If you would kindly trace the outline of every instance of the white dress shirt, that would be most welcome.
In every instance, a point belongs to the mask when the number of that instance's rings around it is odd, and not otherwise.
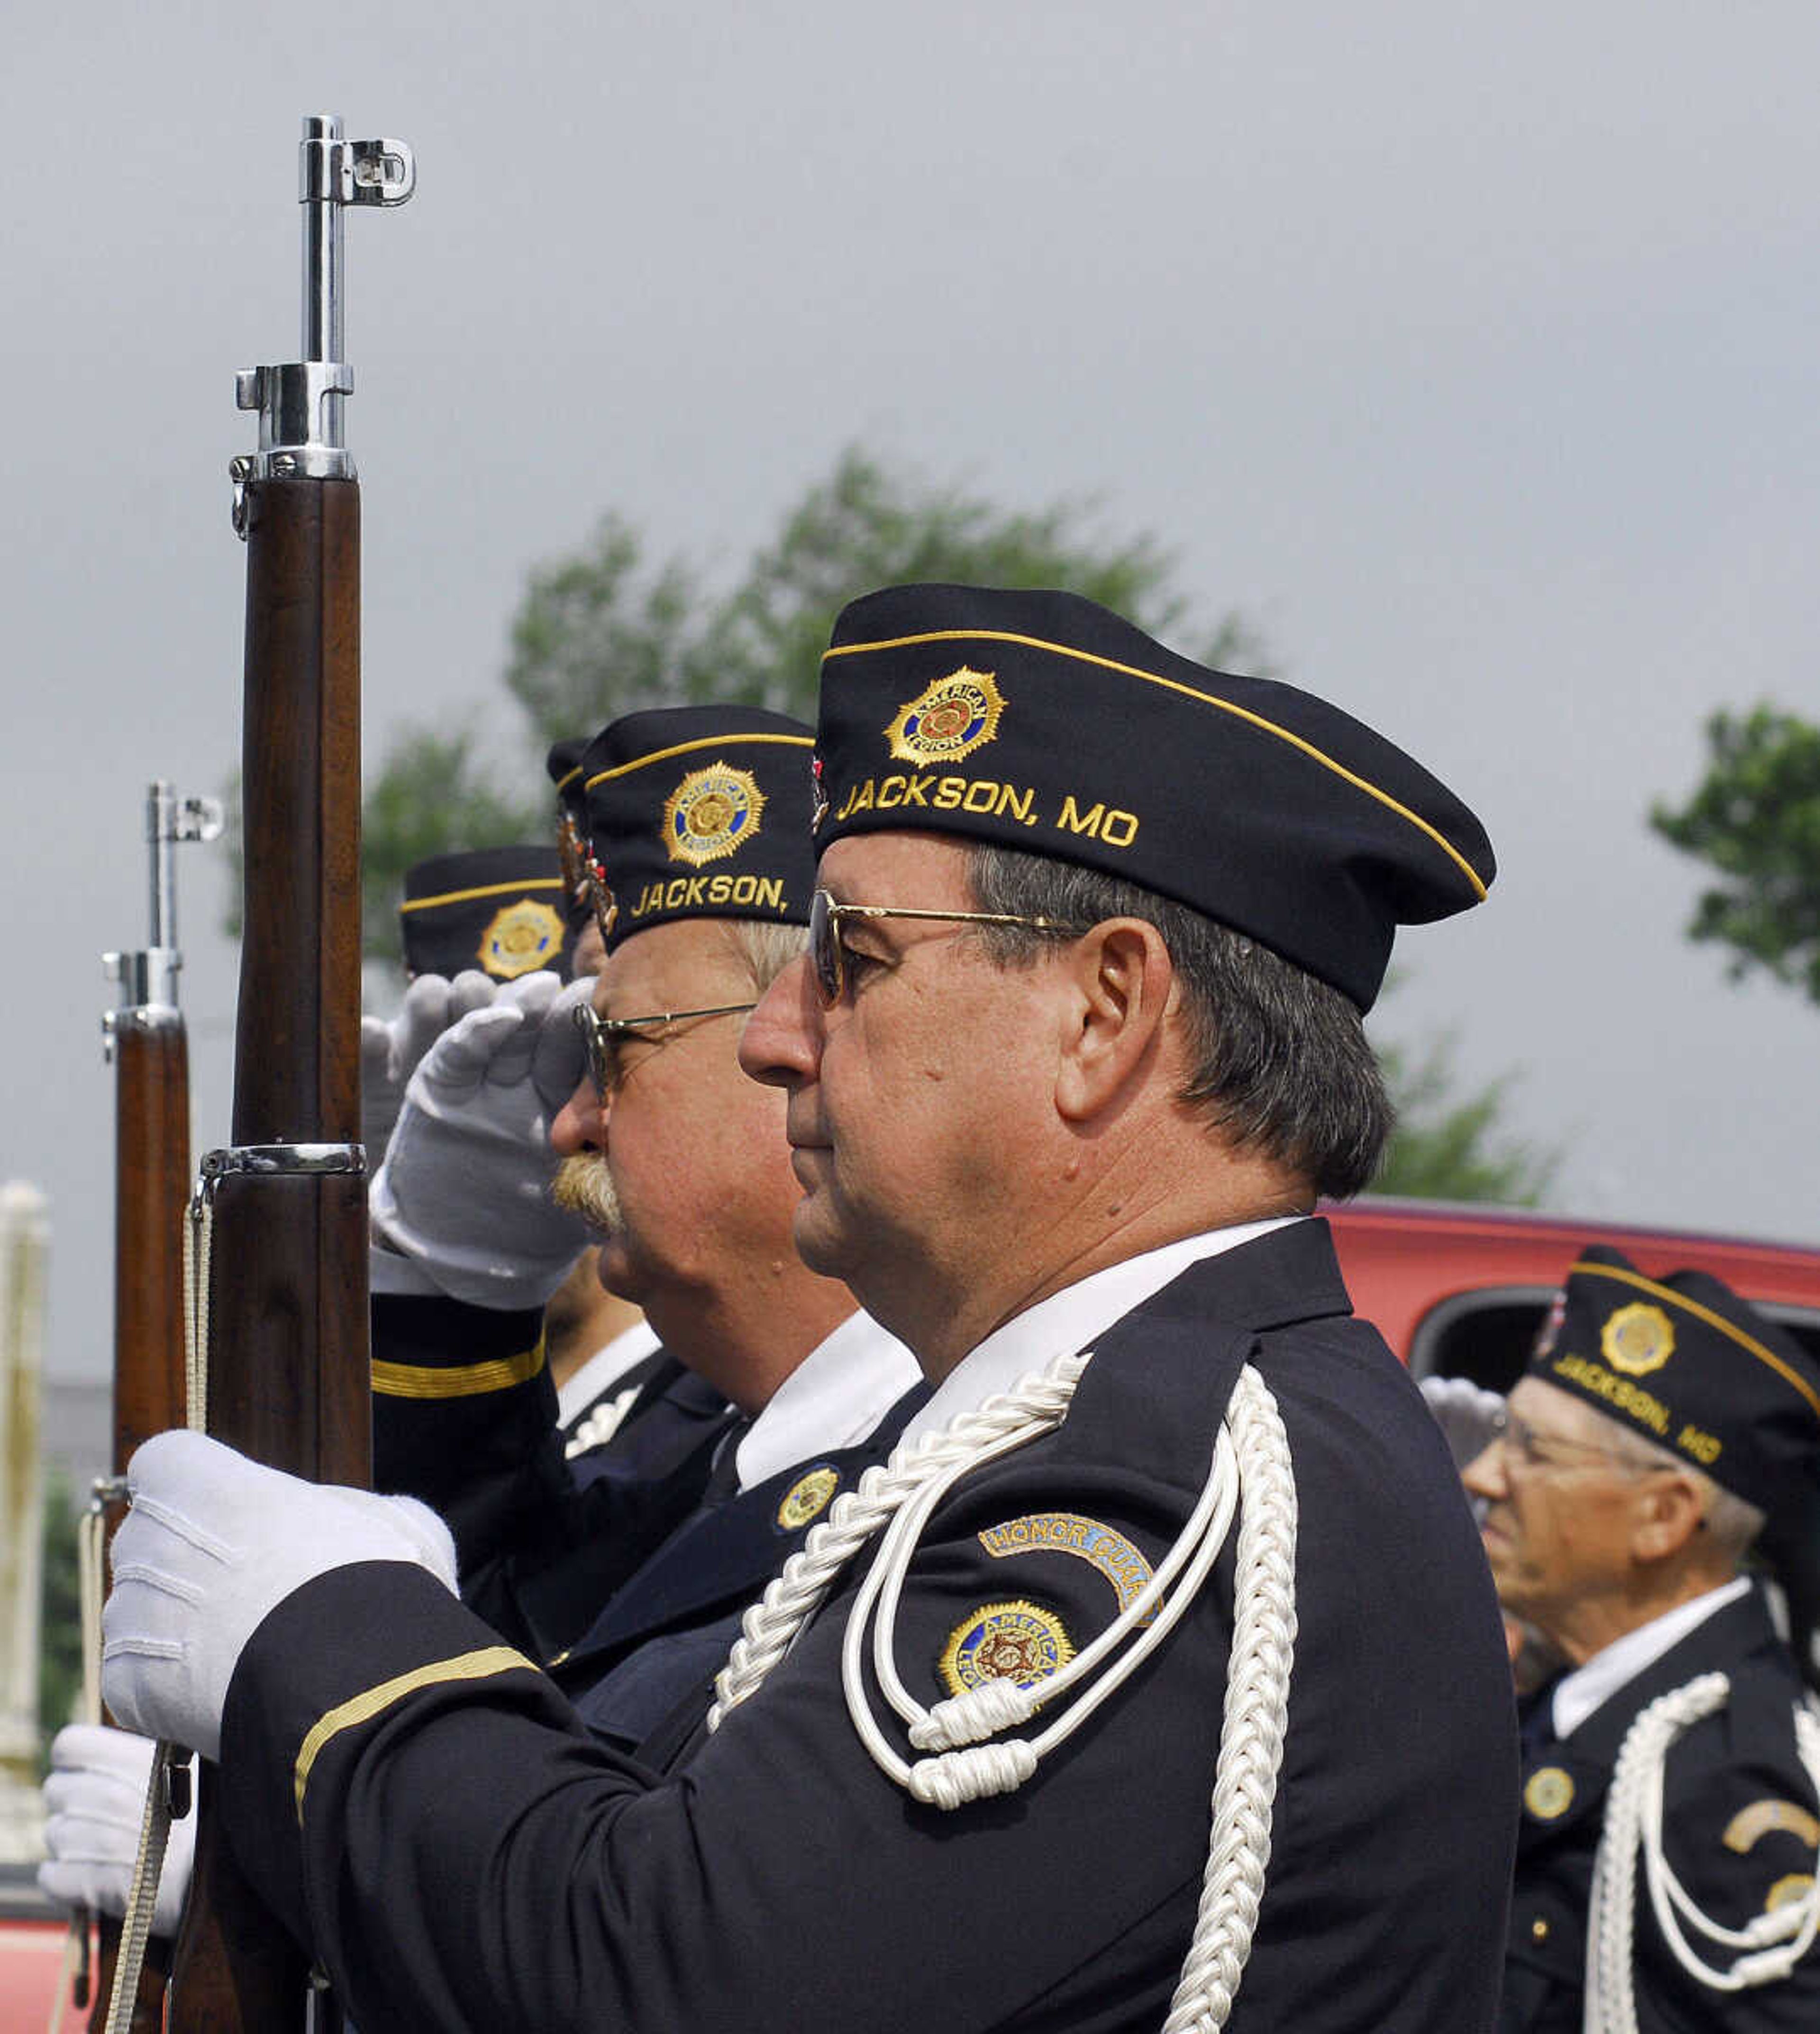
[[[1552,1716],[1555,1737],[1565,1739],[1603,1704],[1719,1609],[1749,1592],[1750,1578],[1741,1576],[1676,1608],[1615,1640],[1557,1683],[1552,1694]]]
[[[789,1467],[865,1439],[887,1411],[922,1377],[920,1368],[910,1350],[863,1311],[857,1311],[824,1338],[782,1383],[739,1441],[735,1465],[738,1489],[744,1492]]]
[[[1285,1216],[1210,1231],[1152,1249],[1098,1271],[1035,1304],[992,1333],[958,1364],[904,1429],[905,1443],[947,1425],[1033,1372],[1041,1372],[1058,1353],[1074,1353],[1194,1264],[1304,1218]]]
[[[657,1349],[657,1332],[647,1320],[636,1320],[602,1349],[597,1349],[578,1371],[571,1371],[555,1394],[555,1424],[564,1426],[603,1394]],[[582,1442],[583,1448],[591,1448],[606,1439],[606,1433]],[[578,1452],[572,1440],[569,1443],[569,1455]]]

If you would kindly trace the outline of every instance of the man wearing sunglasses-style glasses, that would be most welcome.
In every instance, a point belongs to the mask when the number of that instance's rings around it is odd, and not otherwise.
[[[1340,711],[1293,689],[1205,670],[1093,604],[1061,595],[921,586],[872,595],[843,611],[825,664],[817,743],[820,907],[815,952],[782,968],[744,1021],[741,1061],[785,1106],[801,1255],[910,1343],[935,1390],[883,1470],[841,1497],[741,1627],[707,1724],[670,1779],[583,1747],[569,1707],[412,1567],[340,1555],[236,1649],[223,1768],[245,1777],[230,1833],[264,1832],[262,1890],[295,1915],[306,1883],[385,1883],[385,1910],[311,1901],[315,1945],[362,2023],[424,2025],[436,1998],[479,2002],[499,2024],[910,2030],[1227,2025],[1320,2034],[1456,2034],[1490,2027],[1508,1894],[1515,1732],[1495,1597],[1459,1483],[1417,1390],[1375,1333],[1353,1320],[1315,1199],[1368,1178],[1389,1116],[1362,1028],[1398,923],[1447,916],[1484,895],[1492,858],[1473,815],[1416,763]],[[675,1078],[734,1018],[707,1014],[617,1047],[606,1149],[647,1083]],[[750,788],[721,771],[665,813],[664,839],[726,841],[752,824]],[[158,1654],[109,1685],[145,1724],[209,1734],[214,1683],[193,1717]],[[727,977],[629,987],[607,1017],[713,1011],[749,993]],[[629,884],[606,862],[619,924],[712,883],[714,865]],[[270,1476],[200,1443],[250,1508]],[[183,1483],[174,1450],[140,1468],[161,1503]],[[148,1518],[137,1558],[179,1556]],[[111,1612],[124,1631],[145,1600],[129,1588]],[[422,1816],[435,1844],[396,1841]]]

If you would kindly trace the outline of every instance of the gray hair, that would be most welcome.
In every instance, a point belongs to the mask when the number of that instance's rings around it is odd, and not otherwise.
[[[1623,1442],[1614,1439],[1611,1452],[1641,1469],[1673,1469],[1691,1480],[1702,1501],[1703,1527],[1716,1555],[1735,1569],[1743,1562],[1767,1522],[1766,1511],[1721,1486],[1708,1473],[1672,1449],[1638,1432],[1633,1427],[1593,1408],[1594,1416],[1604,1422]]]
[[[1148,921],[1163,936],[1181,989],[1192,1067],[1179,1097],[1239,1146],[1284,1165],[1324,1194],[1340,1199],[1361,1192],[1375,1171],[1394,1124],[1394,1112],[1357,1008],[1338,990],[1245,936],[1156,893],[1075,864],[978,843],[968,848],[967,876],[978,908],[1085,926],[1123,916]],[[1057,936],[1031,929],[985,927],[980,935],[1004,963],[1026,966]]]
[[[722,921],[734,951],[750,973],[754,989],[761,996],[782,970],[807,950],[808,934],[806,925],[775,923],[753,919],[728,919]]]

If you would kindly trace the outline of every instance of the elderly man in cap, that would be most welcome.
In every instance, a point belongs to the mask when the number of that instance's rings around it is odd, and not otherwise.
[[[743,1060],[787,1096],[802,1251],[909,1339],[938,1390],[911,1442],[839,1500],[745,1624],[704,1734],[671,1780],[591,1746],[558,1691],[455,1601],[434,1533],[402,1507],[284,1480],[196,1436],[164,1435],[140,1452],[122,1561],[177,1586],[121,1580],[108,1608],[108,1698],[137,1723],[220,1754],[228,1828],[267,1898],[313,1942],[366,2034],[411,2028],[1189,2028],[1451,2034],[1490,2026],[1507,1911],[1515,1729],[1495,1600],[1457,1477],[1416,1390],[1375,1333],[1353,1321],[1313,1199],[1367,1177],[1388,1117],[1360,1029],[1396,925],[1476,902],[1492,868],[1483,834],[1458,801],[1388,742],[1307,694],[1199,669],[1099,608],[1060,595],[925,587],[875,595],[845,611],[826,667],[819,757],[825,847],[809,963],[786,968],[747,1023]],[[197,1523],[261,1575],[247,1593],[186,1549]]]
[[[502,998],[445,1034],[420,1068],[373,1199],[375,1312],[388,1359],[376,1373],[376,1481],[430,1500],[456,1532],[465,1597],[505,1635],[553,1665],[597,1730],[628,1748],[638,1744],[692,1686],[707,1687],[742,1610],[836,1493],[887,1451],[897,1426],[886,1417],[920,1379],[913,1358],[859,1312],[846,1286],[808,1270],[790,1245],[794,1192],[779,1098],[753,1088],[735,1063],[739,1020],[778,972],[801,953],[812,886],[808,728],[760,708],[696,707],[640,712],[610,723],[576,760],[591,891],[603,929],[605,956],[589,996]],[[583,1239],[575,1215],[600,1237],[599,1282],[644,1308],[661,1346],[617,1383],[618,1424],[593,1446],[552,1434],[534,1304]]]
[[[1649,1279],[1615,1248],[1592,1245],[1574,1265],[1507,1408],[1492,1404],[1495,1438],[1465,1469],[1466,1486],[1483,1502],[1484,1544],[1501,1599],[1569,1663],[1527,1706],[1515,1890],[1499,2034],[1554,2034],[1554,2029],[1811,2029],[1820,2025],[1815,1846],[1820,1841],[1820,1727],[1803,1702],[1803,1674],[1820,1686],[1811,1644],[1820,1547],[1820,1375],[1794,1342],[1712,1276],[1694,1270]],[[1741,1567],[1754,1549],[1783,1582],[1801,1663],[1777,1634],[1762,1593]]]

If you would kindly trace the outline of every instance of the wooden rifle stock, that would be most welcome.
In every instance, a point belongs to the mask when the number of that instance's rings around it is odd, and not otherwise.
[[[187,1045],[184,1022],[176,1009],[145,1008],[118,1014],[112,1034],[116,1071],[115,1342],[113,1475],[122,1480],[133,1451],[152,1435],[183,1424],[185,1399],[180,1237],[190,1168]],[[154,1938],[140,1971],[130,2024],[133,2034],[156,2034],[162,2027],[171,1944]],[[117,1916],[99,1916],[91,2034],[100,2034],[107,2021],[122,1923]]]
[[[146,834],[151,852],[151,933],[146,951],[105,956],[111,976],[122,984],[122,1005],[103,1020],[115,1074],[115,1236],[112,1477],[119,1489],[133,1452],[151,1435],[185,1422],[186,1394],[181,1235],[191,1169],[187,1033],[177,1000],[178,954],[171,852],[178,840],[210,840],[220,831],[220,812],[212,800],[176,800],[168,783],[154,782],[148,791]],[[139,1975],[130,2025],[133,2034],[156,2034],[162,2026],[171,1944],[155,1938]],[[122,1923],[115,1917],[99,1916],[91,2034],[99,2034],[107,2021]],[[120,1509],[110,1507],[110,1536]]]
[[[248,543],[242,786],[245,892],[231,1149],[204,1161],[212,1218],[208,1433],[265,1463],[315,1480],[365,1485],[371,1472],[366,1185],[359,1147],[360,887],[359,491],[340,436],[340,405],[352,381],[340,362],[340,235],[343,204],[402,202],[411,185],[411,152],[399,143],[345,143],[337,120],[319,115],[306,120],[301,184],[306,221],[305,362],[242,375],[240,404],[261,411],[260,454],[235,463],[237,526]],[[172,2034],[287,2034],[339,2021],[332,2002],[313,1986],[306,1952],[258,1900],[224,1837],[215,1804],[216,1773],[203,1766],[196,1875],[172,1977]]]

